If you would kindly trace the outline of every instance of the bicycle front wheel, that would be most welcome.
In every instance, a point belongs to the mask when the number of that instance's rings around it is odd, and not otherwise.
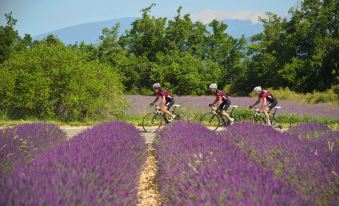
[[[150,113],[146,115],[145,116],[143,119],[142,125],[145,132],[156,132],[162,125],[164,121],[163,117],[160,114]]]
[[[213,130],[214,131],[218,129],[220,125],[220,121],[221,123],[219,116],[213,113],[207,113],[203,115],[200,119],[200,123],[206,127],[207,127]]]

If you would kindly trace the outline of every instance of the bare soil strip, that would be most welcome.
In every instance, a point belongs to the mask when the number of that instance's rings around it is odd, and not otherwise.
[[[157,164],[157,160],[155,154],[155,150],[152,144],[148,144],[147,153],[147,158],[144,166],[142,171],[140,175],[138,190],[137,197],[138,197],[138,201],[137,205],[140,206],[158,206],[162,205],[161,202],[161,196],[158,190],[157,180],[156,179],[158,171]],[[153,140],[155,135],[153,132]]]

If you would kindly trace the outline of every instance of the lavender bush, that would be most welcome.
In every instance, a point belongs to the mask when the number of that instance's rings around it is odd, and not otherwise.
[[[272,171],[265,171],[257,164],[249,159],[247,155],[229,141],[212,132],[198,124],[181,122],[177,122],[172,125],[165,128],[158,134],[159,139],[156,145],[158,162],[160,171],[159,178],[159,183],[160,191],[165,199],[164,205],[183,205],[187,206],[194,205],[298,205],[304,205],[303,201],[287,185],[277,179]]]
[[[281,113],[295,114],[301,116],[308,115],[306,116],[321,117],[325,117],[329,118],[338,119],[339,117],[339,109],[337,106],[325,104],[304,104],[296,102],[284,100],[278,100],[279,104],[282,108]],[[201,113],[208,112],[208,104],[214,100],[214,96],[175,96],[175,102],[181,105],[185,108],[190,112],[195,113]],[[149,111],[149,103],[155,99],[151,96],[127,95],[126,98],[130,105],[129,109],[127,111],[127,115],[141,115]],[[238,105],[242,108],[248,108],[248,106],[254,103],[256,99],[249,97],[231,97],[232,104]]]
[[[309,205],[335,205],[339,191],[336,174],[333,173],[331,169],[321,162],[326,160],[331,162],[325,164],[334,164],[335,159],[328,158],[328,154],[319,150],[324,144],[311,141],[305,141],[285,133],[281,133],[271,128],[245,122],[230,126],[227,131],[222,132],[222,136],[234,142],[251,156],[251,158],[259,163],[265,168],[274,170],[275,174],[288,184],[295,190],[303,194]]]
[[[73,139],[62,143],[55,148],[48,151],[42,156],[33,160],[31,163],[18,168],[6,178],[0,179],[0,205],[135,205],[137,200],[136,197],[137,191],[138,175],[142,165],[145,160],[145,144],[143,139],[134,127],[125,123],[119,122],[112,123],[103,123],[81,134]]]
[[[66,139],[66,135],[58,126],[51,124],[24,124],[11,128],[3,129],[0,133],[0,173],[10,171],[12,167],[16,164],[24,162],[33,158],[38,154],[42,153],[55,146]]]
[[[338,159],[339,155],[339,131],[332,131],[326,133],[320,137],[319,141],[315,143],[316,147],[317,153],[322,164],[330,170],[335,176],[339,176],[339,163]]]
[[[286,132],[297,137],[301,139],[316,139],[320,137],[322,135],[330,131],[330,129],[325,125],[318,123],[300,123],[290,129]]]

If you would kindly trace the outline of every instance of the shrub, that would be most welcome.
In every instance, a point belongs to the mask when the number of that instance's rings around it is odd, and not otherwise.
[[[0,106],[0,111],[8,115],[12,118],[23,118],[32,116],[40,118],[53,118],[61,120],[80,120],[88,118],[101,118],[121,114],[123,110],[123,106],[125,102],[123,95],[123,88],[120,75],[115,72],[113,68],[105,64],[94,61],[88,62],[86,56],[78,51],[68,48],[61,44],[55,44],[39,43],[38,45],[15,54],[1,65],[1,77],[5,79],[5,83],[0,83],[0,99],[2,99]]]

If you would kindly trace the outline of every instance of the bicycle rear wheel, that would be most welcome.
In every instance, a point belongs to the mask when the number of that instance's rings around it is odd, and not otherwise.
[[[162,125],[164,121],[164,120],[161,114],[150,113],[146,115],[145,116],[143,119],[142,125],[145,132],[156,132]]]
[[[214,131],[218,129],[220,125],[220,120],[219,116],[213,113],[207,113],[203,115],[200,119],[200,123],[206,127],[207,127],[213,130]]]
[[[272,119],[271,126],[276,129],[279,128],[277,129],[282,129],[282,127],[278,122],[277,124],[276,119]]]

